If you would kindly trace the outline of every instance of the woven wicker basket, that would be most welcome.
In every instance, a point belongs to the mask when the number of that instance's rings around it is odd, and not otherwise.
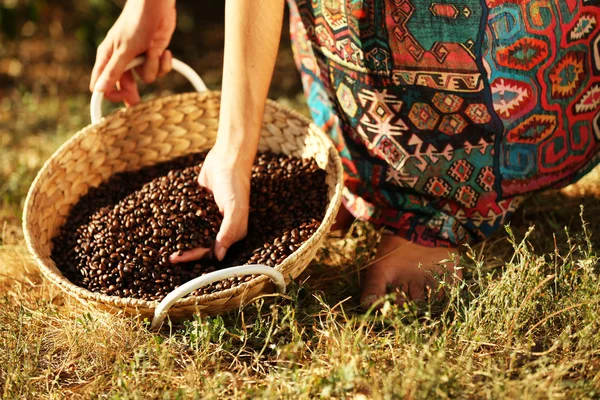
[[[153,100],[128,109],[122,109],[77,133],[51,156],[39,172],[29,191],[24,208],[24,234],[29,250],[44,275],[68,294],[104,310],[148,317],[154,314],[158,302],[102,295],[77,286],[64,277],[51,258],[51,241],[65,221],[72,206],[92,187],[97,187],[116,173],[135,170],[169,160],[187,154],[210,149],[215,141],[218,123],[220,95],[217,91],[176,95]],[[338,154],[328,137],[301,115],[269,100],[265,112],[259,150],[313,159],[326,170],[329,204],[322,224],[315,234],[296,251],[275,268],[282,273],[287,281],[298,276],[315,256],[334,220],[340,204],[342,188],[342,165]],[[262,293],[272,289],[270,280],[265,276],[259,276],[250,281],[229,289],[202,296],[190,296],[175,302],[168,312],[172,319],[184,318],[196,312],[206,315],[213,315],[234,309]]]

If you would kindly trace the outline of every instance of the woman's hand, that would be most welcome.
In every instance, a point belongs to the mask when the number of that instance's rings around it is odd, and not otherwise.
[[[224,217],[222,225],[216,239],[214,254],[221,261],[231,245],[246,236],[248,219],[251,169],[256,156],[267,95],[274,67],[282,27],[284,4],[284,0],[273,0],[262,2],[258,8],[255,0],[227,0],[225,15],[225,48],[219,128],[216,142],[206,159],[200,174],[199,183],[212,191],[216,202]],[[198,259],[209,253],[211,249],[193,249],[180,256],[172,255],[171,262],[189,261]]]
[[[146,83],[150,83],[169,72],[172,67],[172,56],[170,51],[166,50],[175,29],[176,21],[175,0],[128,0],[121,14],[98,48],[96,59],[91,78],[90,90],[103,92],[105,97],[111,101],[116,102],[124,101],[129,106],[139,103],[140,98],[136,83],[131,71],[124,72],[126,67],[137,55],[146,54],[146,61],[137,70]]]
[[[215,147],[208,154],[198,179],[200,185],[207,188],[212,192],[219,210],[224,217],[214,246],[214,254],[220,262],[224,258],[229,247],[246,236],[248,224],[251,177],[251,166],[246,163],[227,154],[229,150]]]
[[[219,210],[224,217],[214,246],[214,254],[219,261],[224,258],[229,247],[246,236],[248,223],[250,190],[251,168],[252,164],[243,159],[236,158],[232,151],[224,146],[215,145],[206,157],[198,179],[199,184],[212,192]],[[201,258],[209,253],[212,249],[197,248],[186,252],[179,256],[175,254],[171,258],[171,262],[184,262]]]

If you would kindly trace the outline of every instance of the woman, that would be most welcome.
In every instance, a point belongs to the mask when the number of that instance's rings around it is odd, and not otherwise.
[[[570,184],[597,164],[599,143],[600,65],[600,12],[594,0],[567,0],[559,2],[532,0],[458,0],[446,2],[419,0],[290,0],[291,28],[296,59],[314,121],[330,135],[343,158],[345,169],[345,207],[338,218],[339,227],[347,224],[351,216],[385,226],[388,232],[381,241],[379,254],[390,254],[369,268],[360,303],[369,307],[391,287],[402,291],[409,300],[422,299],[435,274],[443,270],[439,262],[456,252],[459,245],[484,239],[505,223],[528,192]],[[213,252],[221,260],[229,247],[246,234],[251,165],[255,156],[263,111],[277,51],[283,16],[283,0],[262,1],[228,0],[226,4],[225,52],[220,123],[217,141],[207,158],[198,181],[213,192],[224,218]],[[130,0],[98,51],[90,88],[104,92],[109,99],[134,104],[140,101],[131,74],[122,72],[129,61],[141,53],[148,57],[140,73],[147,83],[170,70],[171,53],[166,49],[175,26],[175,0]],[[172,260],[183,261],[202,257],[211,250],[199,248]],[[444,265],[453,280],[462,275],[452,264]]]

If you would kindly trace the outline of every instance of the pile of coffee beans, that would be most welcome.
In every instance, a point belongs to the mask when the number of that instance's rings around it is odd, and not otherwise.
[[[324,171],[311,159],[303,159],[266,153],[259,154],[252,171],[249,224],[247,237],[230,248],[222,263],[210,258],[186,263],[170,263],[169,255],[199,247],[212,248],[222,221],[222,217],[211,193],[198,185],[197,180],[206,153],[198,153],[136,171],[117,174],[100,186],[92,189],[73,207],[67,220],[53,241],[52,257],[65,276],[78,285],[103,294],[152,300],[159,300],[178,286],[196,277],[215,270],[243,264],[263,264],[274,267],[299,248],[319,227],[327,206],[327,188]],[[253,278],[239,277],[212,284],[193,293],[199,295],[226,289]]]

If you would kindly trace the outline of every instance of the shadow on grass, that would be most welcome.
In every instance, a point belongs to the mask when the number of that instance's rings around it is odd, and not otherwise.
[[[408,304],[401,309],[386,301],[381,310],[365,314],[357,308],[361,270],[371,261],[379,235],[369,224],[356,223],[348,237],[332,237],[316,261],[283,296],[266,295],[241,310],[217,317],[193,319],[173,326],[166,325],[160,333],[149,332],[147,323],[108,314],[79,304],[39,277],[20,240],[0,247],[0,292],[6,293],[0,298],[0,357],[0,392],[12,397],[41,398],[67,392],[85,399],[107,393],[115,397],[166,398],[203,396],[308,398],[317,396],[427,399],[445,397],[478,398],[484,392],[488,398],[589,398],[599,380],[600,307],[595,250],[600,243],[593,229],[600,221],[594,179],[560,191],[532,196],[513,217],[509,232],[500,232],[463,256],[467,277],[459,287],[448,288],[448,302],[422,306]],[[587,235],[580,219],[580,204],[584,206]]]

